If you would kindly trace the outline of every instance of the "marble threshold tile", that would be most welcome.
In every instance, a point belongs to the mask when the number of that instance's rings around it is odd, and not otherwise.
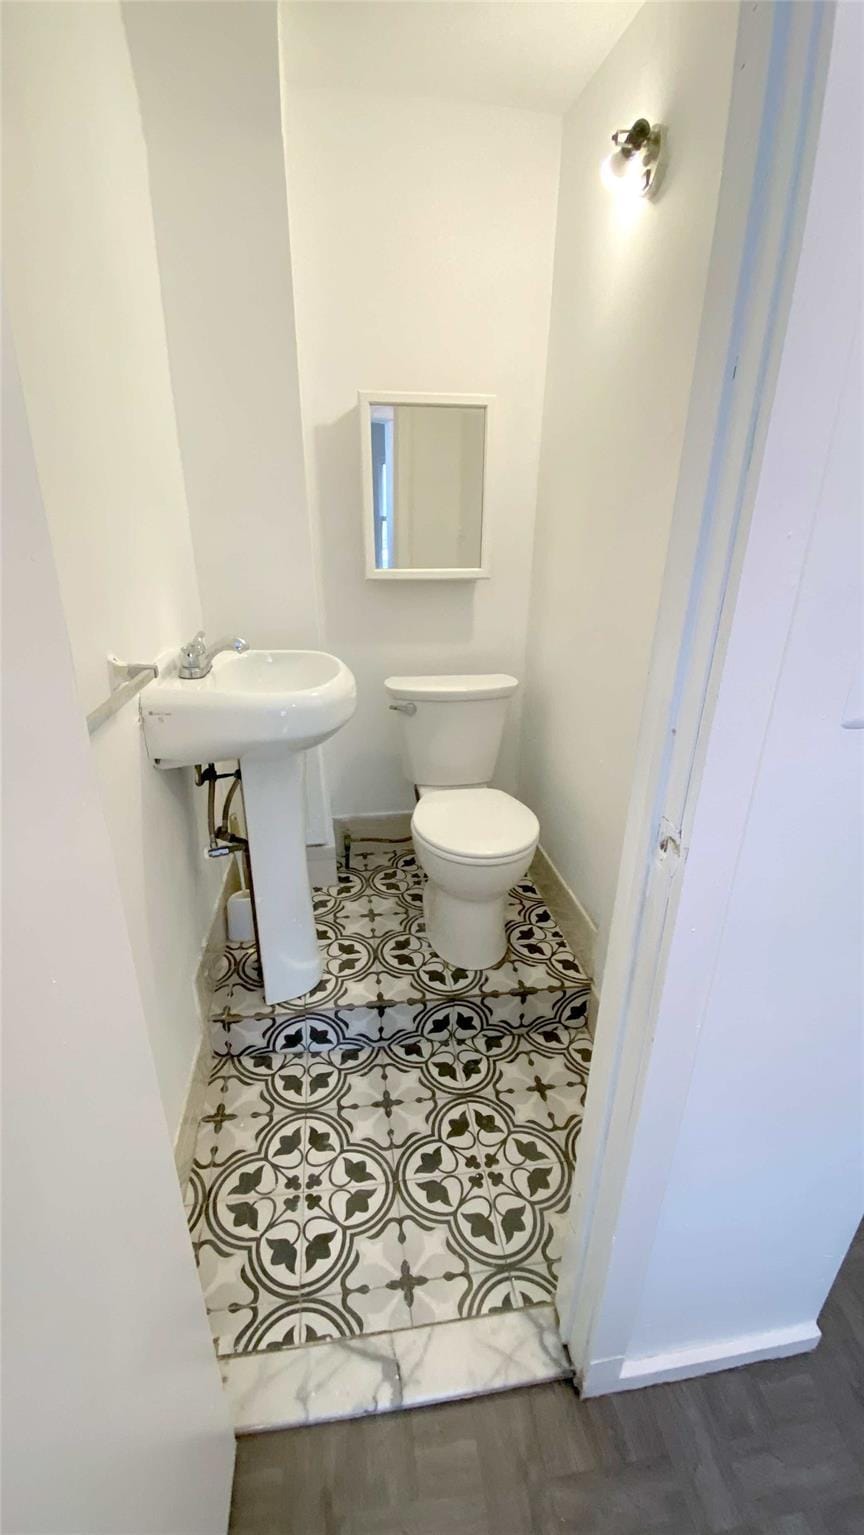
[[[264,1353],[232,1356],[219,1361],[236,1431],[242,1433],[313,1424],[426,1405],[570,1377],[573,1372],[560,1335],[553,1305],[542,1304],[518,1310]]]

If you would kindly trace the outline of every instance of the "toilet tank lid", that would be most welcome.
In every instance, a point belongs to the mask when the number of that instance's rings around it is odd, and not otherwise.
[[[500,698],[511,696],[519,686],[518,679],[506,674],[480,674],[470,675],[393,676],[386,679],[385,686],[390,696],[400,699],[421,699],[429,701],[445,701]]]

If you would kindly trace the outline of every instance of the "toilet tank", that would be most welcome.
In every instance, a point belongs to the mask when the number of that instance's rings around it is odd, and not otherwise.
[[[508,701],[518,687],[518,680],[506,674],[390,677],[385,683],[391,706],[399,712],[405,770],[409,780],[417,786],[444,787],[483,785],[491,780],[498,756]]]

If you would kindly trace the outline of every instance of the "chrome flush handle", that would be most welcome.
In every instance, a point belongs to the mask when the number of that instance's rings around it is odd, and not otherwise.
[[[411,701],[399,701],[392,703],[388,706],[391,711],[403,713],[409,715],[414,715],[417,711],[417,704]]]

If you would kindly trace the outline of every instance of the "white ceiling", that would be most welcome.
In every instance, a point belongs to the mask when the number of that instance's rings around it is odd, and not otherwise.
[[[560,113],[570,107],[640,8],[641,0],[287,0],[280,8],[284,78],[295,86],[341,88],[388,94],[436,96]]]

